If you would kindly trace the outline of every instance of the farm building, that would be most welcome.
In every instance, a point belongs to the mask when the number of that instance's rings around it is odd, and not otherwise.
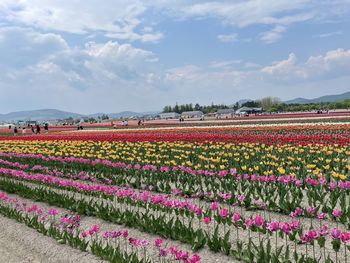
[[[239,109],[235,112],[235,113],[239,115],[252,114],[258,113],[262,113],[263,111],[263,110],[260,106],[260,108],[247,107],[243,107]]]
[[[161,119],[172,119],[179,118],[181,115],[179,113],[173,112],[168,112],[166,113],[160,113],[159,115]]]
[[[217,111],[215,115],[216,115],[216,117],[222,118],[226,118],[233,117],[235,114],[235,110],[233,109],[221,109]]]
[[[200,118],[204,116],[204,113],[201,111],[185,111],[187,112],[182,112],[181,116],[184,118]]]

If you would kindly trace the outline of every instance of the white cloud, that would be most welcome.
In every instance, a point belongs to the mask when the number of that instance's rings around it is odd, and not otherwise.
[[[261,69],[261,72],[266,73],[271,75],[274,74],[281,74],[290,73],[291,70],[295,68],[297,60],[297,59],[294,53],[290,53],[287,60],[277,61],[273,62],[271,66],[263,67],[265,68]]]
[[[280,61],[275,62],[270,66],[265,67],[261,69],[261,72],[271,76],[276,80],[300,81],[319,79],[329,79],[350,74],[350,50],[336,49],[337,50],[332,50],[323,55],[313,56],[309,57],[306,62],[302,63],[298,63],[297,59],[295,54],[290,53],[288,59]]]
[[[52,30],[72,33],[77,34],[84,34],[90,32],[100,32],[111,38],[126,39],[133,41],[138,40],[145,42],[157,42],[164,36],[159,32],[150,32],[146,33],[138,32],[138,27],[142,24],[141,17],[147,8],[141,1],[137,0],[127,1],[129,0],[109,0],[103,1],[103,5],[99,0],[85,1],[79,0],[75,1],[65,0],[51,0],[9,1],[7,0],[0,5],[0,13],[4,19],[10,22],[17,23],[46,30]]]
[[[350,50],[339,49],[328,51],[325,55],[312,56],[306,61],[305,65],[305,69],[308,73],[308,75],[313,76],[333,77],[345,75],[350,73]]]
[[[129,109],[147,107],[151,108],[156,98],[143,102],[143,98],[149,98],[161,88],[159,79],[162,75],[156,56],[152,52],[136,48],[129,44],[120,44],[110,41],[102,43],[88,42],[84,48],[71,47],[65,44],[55,48],[61,40],[58,35],[49,36],[30,30],[21,30],[21,38],[17,28],[4,30],[0,37],[0,47],[2,43],[7,43],[6,49],[0,48],[0,60],[9,59],[6,63],[0,65],[0,92],[9,102],[1,105],[2,109],[16,110],[20,106],[27,108],[47,107],[73,110],[79,112],[89,112],[99,109],[107,111],[115,109]],[[28,57],[21,67],[10,65],[17,65],[17,57],[10,58],[7,54],[12,54],[26,47],[30,47],[30,52],[24,51],[23,55]],[[38,39],[45,39],[37,45]],[[47,41],[52,38],[57,41]],[[17,102],[12,105],[11,101]],[[45,50],[50,50],[49,54]]]
[[[0,66],[13,67],[17,68],[32,64],[54,53],[67,49],[68,47],[66,42],[60,35],[49,33],[40,34],[31,29],[27,29],[16,27],[4,27],[0,29],[0,51],[1,53]]]
[[[245,62],[244,65],[245,68],[260,68],[261,66],[261,65],[256,63],[250,62]]]
[[[205,66],[191,65],[169,69],[164,68],[154,53],[128,44],[120,44],[114,41],[108,41],[103,43],[89,42],[83,47],[74,47],[67,44],[60,35],[40,33],[31,29],[4,28],[0,29],[0,94],[4,99],[0,106],[0,112],[40,108],[56,108],[84,113],[101,112],[114,112],[124,110],[134,110],[139,111],[160,109],[167,104],[190,102],[210,103],[214,101],[220,103],[231,103],[241,98],[257,98],[268,95],[280,96],[285,99],[302,94],[306,96],[318,96],[331,87],[334,93],[348,90],[350,71],[350,50],[338,49],[310,57],[305,61],[300,61],[293,52],[284,60],[274,62],[270,65],[264,66],[238,60],[214,61]],[[21,65],[16,66],[20,59]],[[237,65],[234,70],[231,65]],[[20,57],[15,56],[19,51]]]
[[[243,63],[242,62],[242,60],[240,60],[236,59],[238,60],[233,60],[217,61],[213,61],[210,63],[210,67],[213,68],[220,69],[218,68],[225,69],[230,69],[232,65],[237,64]]]
[[[221,42],[226,43],[230,43],[238,41],[238,34],[234,33],[232,34],[225,34],[227,35],[223,34],[217,36],[217,37]]]
[[[212,17],[220,19],[224,24],[241,28],[254,25],[267,25],[273,28],[263,36],[262,40],[268,43],[278,41],[286,30],[294,24],[307,21],[320,23],[324,21],[328,21],[335,18],[346,17],[350,9],[349,0],[329,1],[305,0],[281,0],[277,1],[273,0],[264,0],[230,1],[222,0],[214,1],[206,0],[200,1],[189,0],[185,1],[171,1],[166,7],[170,14],[178,17],[182,19],[191,18],[198,18]],[[164,4],[167,1],[157,1],[158,5]]]
[[[276,42],[282,37],[282,33],[286,32],[287,28],[283,26],[277,26],[272,29],[272,30],[265,32],[262,33],[261,40],[266,43],[269,44]]]
[[[81,34],[102,33],[111,38],[145,42],[157,42],[163,37],[163,33],[155,30],[152,18],[146,16],[148,10],[177,19],[204,18],[215,18],[227,25],[240,28],[255,25],[267,25],[273,29],[262,39],[268,43],[279,40],[282,32],[275,32],[282,27],[286,30],[294,24],[307,21],[318,22],[326,21],[347,15],[350,9],[349,0],[326,1],[308,0],[263,0],[232,1],[222,0],[119,0],[105,0],[102,5],[100,0],[85,1],[81,0],[20,0],[2,0],[0,4],[0,15],[4,21],[21,24],[46,30],[51,30]],[[235,41],[235,35],[227,36],[222,35],[222,41]]]
[[[338,35],[342,35],[344,33],[340,30],[336,31],[335,31],[327,33],[319,34],[318,37],[322,38],[326,38]]]

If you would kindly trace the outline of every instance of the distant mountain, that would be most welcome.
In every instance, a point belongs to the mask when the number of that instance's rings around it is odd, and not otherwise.
[[[23,111],[13,112],[5,114],[0,114],[0,121],[21,121],[34,120],[41,121],[48,120],[46,121],[53,120],[59,120],[66,119],[70,117],[75,118],[91,117],[96,119],[100,116],[104,115],[104,114],[108,115],[111,119],[115,119],[133,117],[141,117],[147,115],[156,115],[160,112],[152,111],[154,112],[139,112],[125,111],[117,113],[98,113],[87,115],[80,114],[71,112],[62,111],[55,109],[40,109],[42,110]]]
[[[350,99],[350,92],[346,92],[346,93],[335,95],[329,95],[323,96],[316,98],[312,99],[298,98],[286,101],[283,103],[290,104],[303,104],[312,103],[331,102],[338,102],[343,101],[347,99]]]
[[[122,111],[124,112],[114,113],[107,114],[110,118],[117,119],[121,118],[136,117],[141,117],[146,114],[142,113],[134,112],[130,111]]]
[[[3,121],[18,121],[23,120],[21,121],[32,120],[53,120],[69,118],[69,117],[78,118],[82,116],[82,115],[75,113],[62,111],[55,109],[40,109],[42,110],[23,111],[13,112],[5,114],[1,114],[0,116],[0,120]]]
[[[126,118],[133,117],[142,117],[148,115],[156,115],[160,112],[159,111],[143,112],[124,111],[123,112],[115,113],[101,113],[91,114],[87,116],[90,117],[97,118],[100,116],[104,115],[104,114],[109,116],[109,118],[114,119]]]

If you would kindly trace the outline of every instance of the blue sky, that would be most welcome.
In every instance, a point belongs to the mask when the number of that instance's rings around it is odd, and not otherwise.
[[[105,112],[116,112],[125,110],[144,111],[159,110],[166,104],[183,103],[195,103],[208,104],[212,102],[231,104],[238,100],[247,98],[256,99],[266,96],[277,96],[283,100],[299,97],[311,98],[329,94],[335,94],[349,91],[350,69],[350,0],[293,0],[263,0],[105,0],[102,5],[98,0],[83,1],[79,0],[0,0],[0,113],[29,109],[54,108],[82,113]]]

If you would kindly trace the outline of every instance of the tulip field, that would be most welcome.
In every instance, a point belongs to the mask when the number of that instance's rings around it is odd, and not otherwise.
[[[261,124],[247,124],[195,125],[115,129],[105,130],[64,131],[42,135],[10,136],[0,137],[0,214],[57,242],[93,256],[97,261],[122,262],[186,262],[190,263],[203,262],[350,262],[350,123],[347,117],[322,121],[309,119],[301,122],[273,122]]]

